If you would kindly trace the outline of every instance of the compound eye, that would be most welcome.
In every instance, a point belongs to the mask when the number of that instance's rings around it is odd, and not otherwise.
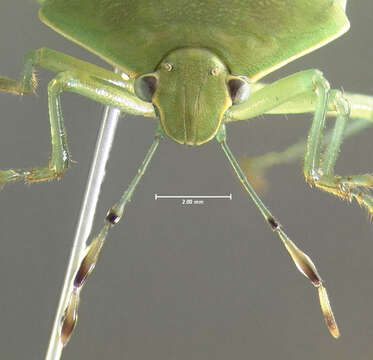
[[[227,83],[232,102],[235,105],[245,102],[248,98],[250,93],[250,86],[248,82],[241,77],[236,76],[232,76],[228,81]]]
[[[146,102],[152,102],[152,99],[157,87],[158,80],[157,77],[153,74],[144,74],[139,77],[135,80],[134,87],[135,94],[142,100]]]

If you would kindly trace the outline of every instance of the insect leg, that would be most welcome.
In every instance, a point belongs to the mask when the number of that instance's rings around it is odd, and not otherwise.
[[[272,151],[262,155],[254,157],[241,156],[238,161],[245,174],[255,189],[261,191],[266,189],[267,185],[267,181],[265,176],[266,170],[273,166],[292,163],[301,158],[304,154],[306,143],[306,139],[303,138],[294,144],[281,151]],[[347,122],[344,134],[344,139],[346,139],[361,132],[369,127],[373,125],[373,121],[361,118],[356,119],[351,119],[351,121]],[[332,134],[332,130],[328,130],[325,135],[323,141],[323,145],[325,145],[330,141]]]
[[[90,98],[106,105],[114,106],[119,108],[123,111],[135,114],[143,114],[146,110],[138,102],[134,95],[130,94],[126,90],[118,88],[108,82],[101,81],[89,74],[84,74],[65,71],[58,74],[48,85],[48,100],[52,139],[52,150],[49,165],[46,167],[34,168],[27,174],[26,181],[31,182],[49,179],[56,177],[61,177],[68,165],[69,159],[66,137],[61,109],[60,94],[64,91],[71,91]],[[96,89],[100,89],[99,93]]]
[[[341,92],[337,90],[329,90],[329,86],[325,79],[321,76],[315,77],[315,90],[318,96],[314,118],[307,140],[303,169],[306,180],[311,186],[315,186],[323,190],[331,193],[343,199],[350,201],[355,198],[357,202],[368,210],[370,217],[373,215],[373,198],[370,194],[366,192],[367,188],[373,187],[373,174],[367,174],[344,176],[335,175],[334,168],[344,136],[344,129],[346,124],[349,119],[350,109],[350,104],[343,96]],[[323,145],[322,143],[325,118],[325,109],[332,108],[336,111],[336,119],[331,138],[324,153],[322,153]]]
[[[44,47],[34,50],[32,50],[25,54],[23,69],[19,80],[15,80],[4,77],[0,77],[0,90],[18,95],[28,94],[34,92],[37,86],[37,79],[35,74],[34,67],[38,66],[56,73],[68,71],[73,71],[79,73],[89,73],[93,75],[98,79],[110,82],[131,92],[134,93],[133,86],[133,81],[129,79],[128,75],[124,74],[118,74],[114,72],[90,63],[60,52]]]
[[[254,86],[254,92],[245,103],[233,106],[226,118],[226,122],[247,119],[266,113],[289,113],[314,112],[314,119],[306,143],[303,172],[308,183],[344,199],[350,200],[355,198],[359,204],[365,206],[372,217],[373,211],[373,197],[366,192],[366,188],[373,187],[373,176],[369,174],[346,176],[335,176],[334,167],[344,135],[345,128],[348,123],[350,111],[354,118],[361,118],[373,121],[373,99],[367,96],[347,94],[346,98],[339,90],[330,90],[329,84],[320,71],[316,70],[307,70],[287,77],[267,86],[261,84]],[[324,154],[322,150],[325,143],[324,131],[325,119],[327,115],[336,116],[336,121]]]
[[[307,139],[302,139],[281,152],[274,151],[257,157],[243,157],[239,158],[240,165],[255,187],[262,190],[266,183],[265,176],[265,170],[274,165],[279,165],[295,161],[304,155],[306,143]],[[350,105],[350,119],[347,123],[344,132],[344,139],[357,134],[363,131],[373,125],[373,97],[359,94],[343,93],[343,97],[347,100]],[[269,114],[288,114],[309,113],[314,112],[316,96],[308,94],[305,96],[299,96],[267,112]],[[323,139],[323,146],[330,142],[333,130],[328,130]],[[335,117],[337,113],[329,106],[329,110],[326,115],[330,117]],[[254,85],[252,90],[260,89],[267,85],[262,83]]]
[[[48,166],[25,169],[8,169],[0,170],[0,184],[20,180],[28,182],[37,182],[61,177],[69,164],[69,156],[65,131],[61,109],[60,98],[60,93],[66,90],[78,93],[91,98],[104,104],[116,106],[129,113],[143,115],[150,117],[154,117],[154,110],[151,104],[141,102],[133,93],[133,81],[126,79],[121,75],[45,47],[31,51],[25,55],[24,66],[20,81],[0,77],[0,90],[20,95],[34,92],[37,86],[37,82],[33,66],[40,66],[54,72],[58,73],[57,77],[49,83],[48,90],[49,115],[51,128],[52,152]]]
[[[52,150],[48,166],[35,167],[27,169],[14,169],[0,170],[0,184],[13,181],[22,180],[26,182],[35,182],[49,180],[56,178],[61,178],[64,171],[69,166],[69,155],[65,129],[61,111],[59,94],[57,88],[59,82],[56,78],[49,83],[48,90],[49,115],[51,135]],[[27,92],[33,91],[36,85],[32,71],[32,65],[27,61],[25,67],[21,82],[13,81],[4,81],[3,77],[0,84],[4,90],[3,84],[7,83],[7,90],[20,94]]]
[[[316,74],[321,74],[318,70],[312,69],[296,73],[265,86],[262,84],[254,84],[252,87],[254,91],[250,95],[246,101],[240,104],[232,106],[225,118],[225,122],[230,122],[240,120],[246,120],[268,112],[292,101],[302,99],[311,100],[315,98],[313,87],[313,79]]]
[[[327,293],[322,280],[315,266],[309,256],[299,249],[289,238],[281,226],[264,204],[251,186],[227,144],[225,126],[223,123],[216,137],[229,161],[238,178],[249,195],[262,214],[273,231],[278,235],[289,254],[300,272],[309,279],[318,290],[318,293],[321,307],[325,321],[330,332],[335,338],[339,338],[339,331],[329,301]]]

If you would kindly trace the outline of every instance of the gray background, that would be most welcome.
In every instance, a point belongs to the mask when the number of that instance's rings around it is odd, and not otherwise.
[[[65,359],[224,359],[337,359],[370,359],[373,355],[373,279],[373,233],[364,211],[355,203],[349,205],[333,197],[307,187],[301,173],[301,163],[272,168],[268,173],[271,187],[262,198],[286,228],[291,238],[314,259],[327,285],[342,334],[338,342],[328,334],[321,315],[315,289],[297,271],[280,243],[241,188],[215,141],[200,147],[186,149],[167,139],[161,145],[122,222],[112,230],[96,270],[83,291],[78,328],[64,352]],[[77,95],[63,94],[63,106],[72,157],[76,161],[61,181],[27,186],[20,183],[7,186],[0,194],[0,284],[0,352],[3,359],[43,359],[70,250],[85,183],[103,107]],[[355,1],[347,6],[352,28],[348,34],[328,46],[300,59],[268,77],[271,81],[299,70],[311,68],[320,68],[334,87],[361,93],[373,93],[372,50],[373,1]],[[4,93],[0,97],[1,118],[0,153],[1,168],[41,165],[47,162],[50,146],[45,87],[52,74],[39,69],[40,86],[37,96],[16,97]],[[0,73],[10,77],[17,77],[21,68],[23,54],[30,49],[47,46],[102,65],[100,60],[53,32],[37,20],[37,4],[32,1],[1,0],[0,13]],[[106,209],[113,204],[135,173],[153,137],[154,123],[140,118],[129,118],[120,122],[94,226],[95,234],[102,224]],[[230,144],[235,154],[255,156],[273,150],[281,150],[307,134],[311,116],[263,116],[248,123],[234,124],[229,127]],[[337,170],[345,174],[372,171],[371,150],[371,130],[344,142]],[[154,194],[233,194],[233,200],[208,200],[204,205],[186,207],[174,200],[154,201]]]

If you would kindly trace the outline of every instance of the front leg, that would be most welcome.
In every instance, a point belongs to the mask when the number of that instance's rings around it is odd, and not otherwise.
[[[350,116],[350,103],[343,97],[341,92],[337,90],[330,90],[330,85],[319,70],[307,70],[292,75],[265,86],[261,85],[249,98],[246,102],[232,107],[226,118],[226,122],[248,119],[266,113],[283,113],[288,112],[293,113],[314,111],[314,119],[306,143],[303,171],[308,184],[329,192],[341,198],[349,200],[355,198],[359,204],[367,208],[371,217],[373,213],[373,197],[364,190],[373,186],[373,176],[369,174],[346,176],[335,176],[334,171],[334,166],[337,159],[341,143],[345,135],[345,128]],[[352,117],[359,118],[372,119],[372,98],[360,95],[348,95],[352,105]],[[327,113],[332,114],[336,113],[336,121],[325,151],[323,153],[324,137],[323,132]],[[298,152],[298,148],[291,148],[282,156],[285,160],[292,157]],[[268,162],[276,161],[276,156],[269,156]],[[348,126],[349,132],[352,129]]]
[[[303,168],[304,175],[309,185],[314,186],[331,193],[343,199],[350,201],[355,198],[359,204],[364,206],[368,211],[369,215],[373,216],[373,197],[364,190],[373,186],[373,176],[369,174],[342,176],[335,175],[334,170],[335,164],[340,150],[340,146],[344,137],[344,131],[350,115],[350,105],[339,90],[330,90],[329,84],[321,74],[317,74],[313,80],[314,88],[317,98],[313,122],[307,140]],[[333,109],[337,114],[335,123],[330,140],[323,153],[323,133],[325,122],[326,113],[328,109]]]
[[[19,180],[23,180],[28,183],[50,180],[57,178],[61,178],[64,172],[67,168],[69,164],[69,154],[65,128],[61,110],[59,91],[60,82],[57,77],[49,83],[48,90],[49,119],[50,121],[51,139],[52,149],[48,165],[44,166],[36,167],[25,169],[14,169],[0,170],[0,184]],[[26,82],[7,81],[8,86],[7,90],[21,94],[33,90],[35,83],[31,71]],[[1,79],[2,90],[4,90],[5,80]]]
[[[60,94],[65,90],[75,92],[107,105],[115,106],[128,113],[153,117],[154,111],[151,104],[144,103],[135,96],[133,90],[133,81],[113,72],[62,53],[46,48],[36,49],[25,55],[24,68],[19,81],[0,77],[0,90],[18,95],[28,94],[35,91],[37,83],[33,68],[37,65],[59,74],[48,85],[48,99],[52,149],[48,165],[44,166],[25,169],[8,169],[0,170],[0,184],[20,180],[27,182],[36,182],[60,178],[69,165],[69,154],[65,129],[61,108]]]

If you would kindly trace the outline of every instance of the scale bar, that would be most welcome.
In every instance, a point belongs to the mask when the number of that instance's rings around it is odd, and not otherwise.
[[[228,199],[232,200],[232,195],[231,193],[228,195],[162,195],[154,194],[155,198],[155,200],[162,199],[209,199]]]

